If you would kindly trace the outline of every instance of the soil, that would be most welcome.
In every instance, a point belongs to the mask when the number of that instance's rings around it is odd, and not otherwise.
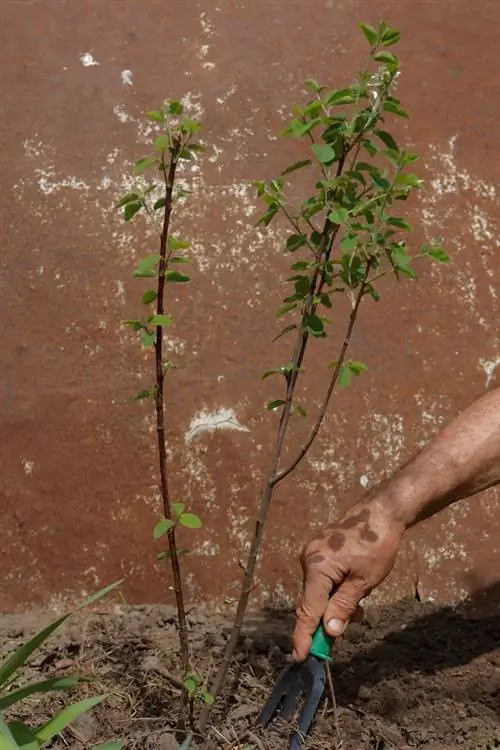
[[[474,620],[453,609],[438,608],[411,600],[381,609],[368,623],[350,626],[344,637],[336,642],[332,675],[336,707],[327,689],[304,748],[355,750],[406,750],[410,748],[488,750],[500,747],[500,615]],[[34,726],[46,720],[53,710],[85,695],[106,692],[109,697],[89,714],[78,720],[52,743],[52,750],[89,748],[99,742],[124,737],[126,750],[177,750],[173,730],[179,693],[174,681],[178,673],[175,622],[171,609],[164,607],[119,607],[112,613],[83,613],[71,619],[35,656],[23,675],[27,681],[45,679],[49,676],[79,674],[91,680],[68,695],[48,695],[39,700],[28,699],[11,711],[10,718],[21,718]],[[291,728],[276,725],[266,730],[254,729],[255,720],[287,658],[293,613],[271,611],[249,616],[228,685],[213,714],[205,737],[194,737],[190,748],[213,750],[286,750]],[[194,668],[201,674],[212,674],[227,638],[230,620],[197,610],[189,615]],[[24,642],[49,620],[48,615],[0,615],[0,654],[5,654]]]

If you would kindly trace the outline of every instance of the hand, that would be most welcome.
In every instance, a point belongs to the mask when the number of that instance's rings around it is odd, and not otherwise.
[[[301,559],[304,575],[304,589],[301,601],[297,609],[297,619],[293,635],[293,660],[303,661],[309,652],[312,636],[318,627],[322,617],[326,632],[335,637],[341,635],[359,610],[359,602],[384,580],[393,567],[404,530],[404,524],[378,500],[358,502],[333,528],[326,531],[323,538],[312,541],[302,550]]]

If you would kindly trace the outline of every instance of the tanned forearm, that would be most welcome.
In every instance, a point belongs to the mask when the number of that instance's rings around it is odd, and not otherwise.
[[[383,502],[407,529],[461,499],[469,497],[481,491],[500,483],[500,387],[478,399],[448,425],[442,429],[424,449],[392,478],[371,493],[373,502]]]

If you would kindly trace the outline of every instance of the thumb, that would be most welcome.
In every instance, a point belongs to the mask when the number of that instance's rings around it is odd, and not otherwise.
[[[330,599],[323,617],[324,626],[329,635],[336,637],[342,634],[350,621],[354,616],[359,607],[360,600],[366,596],[366,586],[359,580],[347,578],[338,587]]]

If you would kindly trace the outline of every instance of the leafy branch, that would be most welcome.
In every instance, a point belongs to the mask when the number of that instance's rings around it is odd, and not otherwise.
[[[176,368],[173,362],[164,360],[165,329],[172,325],[173,319],[166,305],[166,293],[170,284],[190,282],[189,276],[178,270],[179,266],[191,262],[184,252],[191,244],[174,236],[171,231],[172,214],[175,204],[187,194],[185,190],[175,190],[178,167],[183,160],[192,160],[205,149],[202,144],[193,142],[193,137],[200,129],[200,123],[185,116],[182,103],[178,101],[169,101],[160,109],[147,113],[161,131],[154,140],[155,154],[141,158],[134,166],[136,176],[155,169],[161,180],[146,181],[118,202],[118,207],[122,207],[125,221],[130,221],[140,210],[144,212],[159,237],[159,253],[143,257],[132,275],[140,279],[156,279],[156,287],[146,290],[141,297],[148,313],[140,319],[123,321],[139,334],[142,347],[154,350],[155,376],[154,386],[137,394],[136,399],[153,399],[155,404],[159,475],[159,491],[162,504],[163,516],[154,527],[154,540],[167,536],[168,549],[158,554],[158,559],[170,559],[177,612],[181,662],[184,675],[184,706],[192,691],[193,674],[190,669],[190,663],[185,601],[179,558],[182,551],[177,544],[176,532],[179,526],[194,529],[202,527],[201,519],[197,515],[185,511],[184,503],[173,502],[170,495],[166,443],[165,377],[168,371]],[[202,696],[209,695],[200,691]]]
[[[241,590],[231,634],[211,690],[215,698],[224,686],[241,630],[248,601],[254,586],[254,576],[274,488],[297,468],[313,444],[323,422],[336,386],[347,387],[353,375],[358,376],[367,369],[365,363],[345,360],[362,302],[367,295],[377,302],[381,296],[375,285],[384,275],[393,274],[399,282],[402,275],[413,279],[417,276],[412,263],[416,258],[429,257],[444,264],[450,260],[439,244],[423,245],[417,254],[412,254],[403,233],[411,233],[412,227],[405,218],[394,214],[393,203],[406,201],[413,190],[421,187],[423,180],[406,169],[418,160],[418,155],[400,147],[384,122],[391,116],[408,119],[409,115],[394,94],[399,74],[399,60],[388,48],[400,41],[400,33],[383,21],[375,28],[367,24],[359,25],[370,46],[368,63],[347,88],[330,90],[310,78],[305,83],[312,96],[305,106],[295,106],[293,118],[282,135],[307,142],[309,154],[285,169],[277,179],[255,182],[258,195],[267,206],[257,225],[267,227],[280,213],[294,230],[286,240],[284,252],[294,256],[286,282],[292,286],[277,313],[278,320],[291,315],[293,322],[286,325],[277,338],[296,332],[290,360],[264,373],[263,378],[284,377],[284,395],[267,403],[267,410],[281,413],[260,502],[258,515],[245,567]],[[326,339],[331,322],[325,313],[332,308],[338,294],[351,298],[352,308],[338,355],[330,365],[332,374],[316,418],[301,449],[285,468],[280,468],[292,412],[307,418],[307,411],[295,398],[308,343],[311,338]],[[285,193],[285,179],[309,167],[317,171],[315,191],[296,206],[291,205]],[[202,732],[211,714],[208,705],[202,712],[199,725]]]

